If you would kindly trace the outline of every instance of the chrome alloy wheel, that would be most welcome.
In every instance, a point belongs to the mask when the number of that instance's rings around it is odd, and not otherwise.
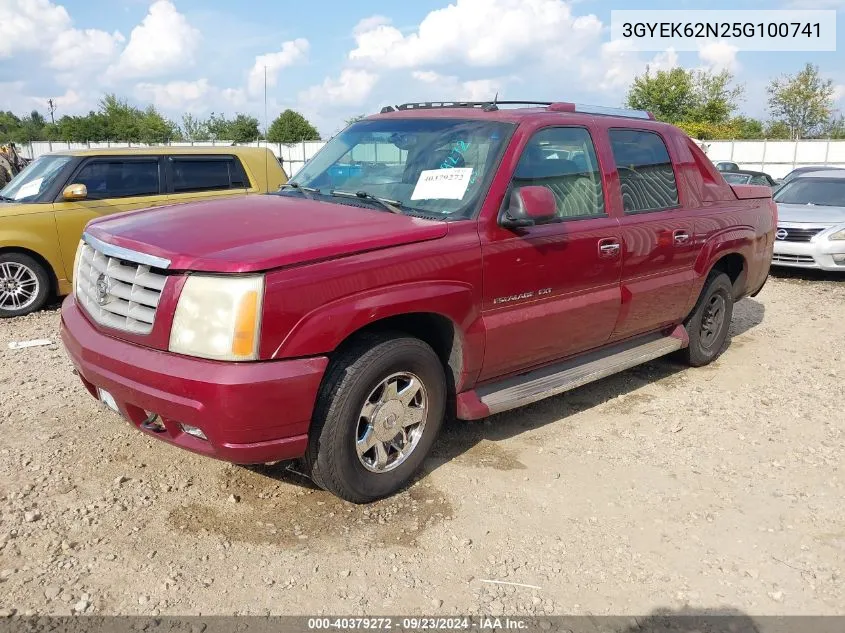
[[[0,309],[11,310],[19,310],[27,307],[35,301],[39,293],[39,282],[35,271],[23,264],[14,261],[0,262]]]
[[[391,471],[401,465],[416,448],[423,434],[428,408],[428,400],[425,386],[417,376],[408,372],[401,372],[390,375],[380,382],[367,398],[360,412],[356,436],[356,451],[361,464],[369,471],[379,473]]]

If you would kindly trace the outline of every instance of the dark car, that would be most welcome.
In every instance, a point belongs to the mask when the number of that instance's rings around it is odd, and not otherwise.
[[[722,172],[722,175],[727,182],[732,185],[737,184],[747,184],[768,186],[773,188],[779,186],[779,183],[772,179],[770,175],[764,172],[745,170],[737,170],[735,171]]]
[[[779,185],[783,185],[796,178],[811,172],[832,170],[837,169],[842,169],[841,167],[823,166],[805,166],[796,168],[787,174],[784,178],[779,181]]]
[[[715,163],[716,168],[721,172],[734,172],[740,169],[738,164],[734,162],[728,161],[719,161]]]

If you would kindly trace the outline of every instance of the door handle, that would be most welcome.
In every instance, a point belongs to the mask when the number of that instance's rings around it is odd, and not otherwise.
[[[685,245],[690,239],[689,233],[683,230],[675,230],[673,233],[673,241],[676,246]]]
[[[599,256],[603,258],[614,258],[618,256],[621,250],[621,245],[615,238],[605,238],[598,241]]]

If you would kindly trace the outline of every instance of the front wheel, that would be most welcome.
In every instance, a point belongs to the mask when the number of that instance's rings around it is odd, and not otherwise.
[[[681,351],[684,362],[695,368],[708,364],[716,359],[724,349],[732,318],[733,303],[733,288],[729,277],[725,274],[714,270],[707,278],[701,295],[693,311],[685,323],[690,341],[688,347]]]
[[[50,293],[50,278],[44,267],[31,257],[21,253],[12,252],[0,254],[0,318],[6,318],[24,315],[39,309],[44,305]]]
[[[398,335],[363,335],[332,361],[320,390],[311,429],[306,465],[315,483],[345,500],[363,504],[391,494],[403,487],[421,465],[436,438],[445,413],[446,385],[444,370],[439,358],[428,344],[418,339]]]

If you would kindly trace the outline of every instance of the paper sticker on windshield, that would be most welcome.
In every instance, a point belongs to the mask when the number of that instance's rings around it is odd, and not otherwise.
[[[466,192],[472,176],[473,168],[452,168],[446,169],[426,170],[422,171],[411,196],[411,200],[438,199],[462,199]]]
[[[18,200],[38,194],[43,180],[43,176],[42,178],[38,178],[22,185],[13,197]]]

